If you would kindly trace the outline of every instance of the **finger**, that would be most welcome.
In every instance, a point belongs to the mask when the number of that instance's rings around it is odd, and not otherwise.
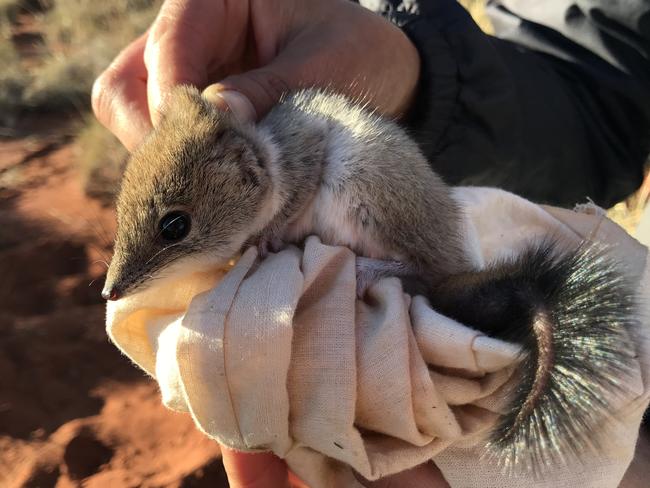
[[[289,477],[288,475],[289,485],[293,488],[309,488],[309,485],[308,485],[294,473],[291,471],[289,471]]]
[[[291,56],[289,51],[267,65],[244,73],[230,76],[204,89],[204,95],[221,107],[231,110],[238,118],[246,120],[257,120],[264,116],[281,98],[284,94],[292,90],[310,85],[308,77],[302,76],[306,65],[317,63],[316,54],[309,56]]]
[[[225,59],[230,59],[238,39],[245,40],[247,22],[243,16],[248,14],[245,6],[248,2],[236,2],[233,7],[226,8],[223,1],[213,0],[166,0],[163,5],[152,27],[145,51],[145,61],[149,75],[147,95],[149,107],[154,125],[158,122],[165,97],[174,86],[181,84],[189,84],[202,89],[208,84],[208,71],[210,66],[221,65]]]
[[[391,45],[375,52],[370,51],[357,33],[356,17],[348,19],[343,16],[335,25],[304,30],[284,45],[273,60],[260,68],[225,78],[209,89],[217,93],[235,92],[244,96],[254,108],[257,119],[263,117],[278,101],[286,91],[315,86],[343,93],[361,102],[365,102],[384,113],[391,115],[401,115],[410,105],[410,99],[419,78],[419,56],[416,49],[402,32],[382,18],[369,12],[355,4],[350,3],[350,9],[358,9],[357,15],[365,15],[364,32],[383,34],[387,32],[398,40],[395,47]],[[377,76],[375,72],[378,66],[390,65],[399,56],[402,65],[413,68],[398,76]]]
[[[357,475],[357,479],[367,488],[397,488],[405,486],[412,486],[424,488],[449,488],[450,486],[446,481],[438,467],[433,462],[428,462],[417,467],[376,481],[368,481]]]
[[[223,463],[228,477],[230,488],[289,488],[288,471],[285,463],[279,458],[271,453],[245,453],[236,451],[222,446]]]
[[[93,110],[97,119],[117,137],[127,149],[132,150],[142,141],[151,128],[146,92],[147,76],[143,56],[147,35],[146,33],[128,46],[118,55],[110,66],[98,77],[93,86],[91,98]]]
[[[350,66],[342,62],[349,58],[347,51],[354,48],[348,40],[341,40],[338,36],[338,32],[333,30],[323,30],[295,38],[269,63],[257,69],[227,77],[219,82],[206,88],[204,95],[219,105],[225,105],[234,112],[245,105],[252,106],[255,119],[260,119],[280,100],[283,94],[296,89],[317,86],[323,87],[323,80],[327,80],[327,84],[324,88],[350,93]],[[236,106],[231,106],[229,97],[236,99]],[[248,116],[250,110],[246,109],[244,115]],[[322,49],[325,44],[328,48]]]
[[[204,90],[203,95],[221,108],[231,111],[238,119],[249,122],[257,120],[267,113],[280,99],[283,94],[292,88],[278,75],[268,68],[256,69],[243,74],[231,76],[218,83],[209,86]]]

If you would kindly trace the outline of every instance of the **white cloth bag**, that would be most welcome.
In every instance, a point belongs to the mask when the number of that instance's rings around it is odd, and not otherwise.
[[[504,391],[516,378],[517,346],[485,336],[432,310],[425,298],[405,296],[397,278],[384,279],[370,289],[370,300],[358,301],[355,292],[355,256],[348,248],[324,246],[317,237],[309,237],[302,251],[293,246],[260,262],[254,249],[248,250],[227,274],[216,269],[164,282],[141,293],[107,304],[107,330],[115,345],[159,382],[163,401],[171,409],[190,412],[199,429],[225,445],[244,451],[270,450],[285,459],[293,471],[312,487],[358,486],[352,469],[369,479],[383,477],[433,459],[453,487],[617,487],[633,456],[640,420],[650,398],[650,350],[646,341],[639,341],[639,361],[626,396],[615,406],[614,423],[607,425],[606,448],[580,465],[554,469],[542,479],[507,477],[499,469],[479,459],[482,440],[503,407]],[[584,239],[612,244],[618,259],[626,262],[643,295],[650,290],[647,250],[591,206],[580,212],[541,207],[506,192],[484,188],[458,188],[455,195],[467,211],[467,245],[478,265],[518,252],[525,244],[549,234],[572,246]],[[643,335],[647,338],[650,313],[646,302],[643,314]]]

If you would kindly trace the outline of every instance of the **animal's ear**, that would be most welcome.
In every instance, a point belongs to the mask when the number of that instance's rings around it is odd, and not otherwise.
[[[241,147],[236,156],[237,163],[241,173],[242,183],[246,186],[259,186],[263,184],[267,175],[266,161],[263,159],[264,155],[252,145],[247,145]]]
[[[188,85],[179,85],[172,88],[168,95],[166,96],[161,110],[162,118],[166,120],[173,119],[193,120],[210,114],[211,108],[206,102],[196,87]]]

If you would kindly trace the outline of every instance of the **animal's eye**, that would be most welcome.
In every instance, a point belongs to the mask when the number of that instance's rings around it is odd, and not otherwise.
[[[191,222],[191,218],[187,213],[180,211],[173,211],[163,216],[159,223],[160,236],[167,241],[178,241],[187,236],[190,230]]]

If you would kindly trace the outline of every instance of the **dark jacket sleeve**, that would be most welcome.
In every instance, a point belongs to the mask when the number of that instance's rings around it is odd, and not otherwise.
[[[483,33],[456,0],[408,0],[398,1],[369,0],[359,2],[379,11],[401,27],[419,50],[422,66],[419,93],[406,123],[437,171],[450,183],[499,186],[536,201],[571,206],[589,197],[602,206],[610,206],[636,190],[641,182],[644,164],[650,152],[650,2],[643,0],[616,2],[609,0],[503,0],[490,2],[488,9],[495,28],[495,37]]]

